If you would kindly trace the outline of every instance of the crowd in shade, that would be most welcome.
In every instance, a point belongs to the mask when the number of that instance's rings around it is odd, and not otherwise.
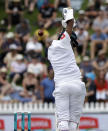
[[[22,5],[22,0],[5,0],[4,4],[5,8],[4,11],[8,17],[1,21],[2,27],[0,24],[0,102],[41,102],[54,103],[53,91],[54,89],[54,81],[53,79],[54,75],[52,67],[49,63],[47,56],[48,49],[53,39],[57,39],[60,32],[62,28],[61,20],[58,16],[62,11],[63,7],[72,7],[70,0],[54,0],[53,3],[48,0],[24,0]],[[77,40],[79,44],[79,48],[74,48],[75,55],[77,64],[78,64],[82,74],[82,79],[86,84],[86,88],[87,92],[85,102],[104,102],[108,101],[108,0],[89,0],[88,4],[85,10],[77,10],[75,14],[78,14],[77,25],[73,28],[77,36]],[[30,20],[23,16],[26,10],[32,17],[33,12],[37,10],[37,15],[35,19],[38,28],[33,32],[32,27]],[[53,27],[57,30],[55,34],[49,32]],[[14,27],[13,31],[10,30]]]

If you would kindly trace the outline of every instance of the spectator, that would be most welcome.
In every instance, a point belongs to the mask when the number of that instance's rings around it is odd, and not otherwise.
[[[102,0],[94,0],[94,8],[96,11],[100,11],[102,3]]]
[[[44,102],[50,103],[51,102],[55,103],[54,102],[54,96],[53,98],[52,94],[54,90],[54,82],[53,77],[54,73],[51,67],[48,67],[48,77],[46,77],[46,78],[42,80],[41,85],[43,89],[43,92]]]
[[[12,88],[11,90],[11,85],[9,83],[7,79],[7,69],[4,67],[3,66],[0,70],[0,99],[2,99],[5,95],[9,95],[10,92],[11,94]]]
[[[88,30],[89,26],[90,26],[90,22],[88,18],[86,17],[85,12],[84,10],[80,10],[79,13],[79,17],[77,21],[78,27],[82,27],[82,25],[84,29],[87,30]]]
[[[91,24],[93,23],[91,22],[95,19],[94,18],[98,16],[99,13],[100,12],[95,10],[94,2],[92,1],[90,2],[88,2],[88,6],[85,12],[85,14],[89,19]]]
[[[77,36],[78,44],[79,42],[79,47],[77,48],[78,54],[82,54],[80,55],[85,56],[87,48],[88,44],[87,46],[88,38],[88,33],[85,29],[84,31],[84,27],[82,26],[80,26],[76,32],[75,32]]]
[[[34,35],[33,39],[27,43],[26,48],[27,53],[28,52],[33,51],[38,55],[41,57],[43,48],[41,43],[39,41],[38,43],[38,38]]]
[[[99,14],[98,18],[97,16],[93,23],[92,27],[94,31],[98,28],[99,28],[103,31],[101,32],[105,32],[105,31],[108,26],[108,20],[105,15],[106,15],[104,11],[101,11]]]
[[[28,70],[29,68],[33,70],[33,71],[36,76],[41,76],[39,77],[43,76],[43,69],[44,71],[42,63],[41,64],[40,60],[38,56],[34,54],[34,56],[32,56],[32,60],[30,64],[28,66]]]
[[[37,0],[24,0],[25,8],[28,9],[29,13],[32,13],[34,11],[35,5]]]
[[[21,0],[12,0],[11,2],[10,0],[7,10],[6,8],[6,12],[8,15],[8,29],[10,29],[13,23],[15,25],[19,23],[20,22],[22,17],[23,11],[21,4]]]
[[[40,11],[38,17],[38,22],[39,26],[44,25],[44,28],[47,29],[52,25],[56,17],[56,12],[54,6],[49,3],[45,5],[40,9]]]
[[[17,46],[19,51],[21,50],[21,45],[16,39],[15,41],[15,36],[13,32],[9,32],[6,34],[6,38],[4,42],[3,43],[1,49],[2,47],[2,52],[6,52],[6,54],[9,50],[10,45],[11,45],[13,44]]]
[[[99,102],[107,100],[106,99],[106,93],[108,90],[108,84],[106,80],[105,79],[105,72],[104,71],[100,71],[98,76],[97,77],[94,81],[96,86],[96,98]]]
[[[38,85],[39,87],[38,82],[38,80],[36,78],[34,73],[32,69],[29,68],[27,71],[27,74],[25,75],[22,83],[23,87],[23,91],[21,93],[20,91],[20,96],[24,97],[25,98],[32,98],[32,101],[36,101],[37,100],[36,93],[38,90]]]
[[[24,42],[24,44],[23,46],[22,44],[24,50],[25,48],[26,45],[25,45],[28,41],[30,36],[30,26],[28,20],[24,19],[25,20],[22,20],[20,24],[17,25],[15,30],[16,34],[16,38],[22,42],[23,45]]]
[[[102,70],[107,71],[108,69],[108,61],[105,55],[105,52],[102,50],[100,50],[96,59],[94,60],[92,64],[96,72],[97,73],[101,71]]]
[[[7,32],[6,38],[3,43],[1,47],[1,51],[0,58],[1,56],[1,61],[3,64],[3,60],[5,56],[10,50],[9,47],[10,49],[10,45],[14,45],[13,44],[17,46],[17,50],[20,51],[22,50],[21,45],[16,39],[15,40],[14,33],[13,32],[9,32],[8,34]]]
[[[38,10],[40,10],[44,5],[48,4],[48,0],[40,0],[42,1],[38,0],[37,0],[37,4],[36,2]]]
[[[55,8],[60,10],[61,12],[63,8],[67,7],[71,7],[71,3],[70,0],[55,0]]]
[[[10,48],[10,52],[7,53],[4,59],[4,63],[5,63],[8,69],[9,69],[12,62],[16,60],[16,58],[18,51],[17,52],[18,47],[16,45],[12,44],[11,46],[10,44],[9,50]]]
[[[82,71],[83,69],[83,73],[85,77],[87,73],[93,72],[93,67],[90,60],[88,56],[84,56],[83,58],[83,62],[81,62],[80,66],[79,66]]]
[[[86,97],[87,95],[87,100],[89,103],[92,102],[96,102],[96,86],[93,80],[92,81],[92,77],[91,73],[87,73],[89,74],[86,74],[87,81],[86,85],[87,91]]]
[[[44,47],[45,42],[49,35],[49,33],[46,29],[45,30],[43,26],[41,26],[40,29],[37,29],[34,34],[37,38],[39,42],[41,42],[43,45]]]
[[[23,74],[26,70],[27,67],[25,63],[24,64],[24,60],[23,55],[19,54],[18,54],[15,59],[17,60],[15,61],[13,61],[10,66],[10,78],[13,79],[15,78],[13,77],[22,78],[23,78]]]
[[[106,13],[108,10],[108,2],[106,0],[106,6],[104,6],[105,8]]]
[[[96,32],[91,36],[91,45],[90,45],[91,47],[90,51],[91,57],[91,59],[95,59],[94,58],[96,54],[96,52],[97,54],[100,49],[103,49],[105,52],[107,47],[105,40],[106,40],[106,35],[103,33],[102,32],[100,28],[98,28],[94,31]]]

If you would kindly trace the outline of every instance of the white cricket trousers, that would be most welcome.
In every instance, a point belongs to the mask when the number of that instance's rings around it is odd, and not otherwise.
[[[83,106],[86,93],[85,83],[83,82],[79,79],[77,80],[73,80],[70,82],[67,81],[66,83],[62,83],[58,85],[55,85],[54,95],[55,99],[56,113],[57,119],[57,123],[65,121],[64,122],[68,121],[66,122],[68,122],[67,126],[69,126],[69,122],[73,122],[79,124],[80,118],[82,111]],[[68,127],[63,127],[63,129],[67,130],[70,128]]]

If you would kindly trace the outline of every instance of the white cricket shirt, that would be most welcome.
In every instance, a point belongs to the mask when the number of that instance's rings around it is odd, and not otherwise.
[[[74,53],[71,46],[71,40],[67,32],[65,31],[61,38],[61,40],[53,40],[52,44],[51,45],[48,49],[48,58],[52,65],[54,72],[54,78],[55,84],[60,84],[62,82],[69,82],[75,79],[81,79],[81,74],[78,66],[77,66],[75,58]]]

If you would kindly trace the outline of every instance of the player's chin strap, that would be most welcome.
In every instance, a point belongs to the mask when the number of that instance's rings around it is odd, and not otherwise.
[[[73,30],[72,33],[70,37],[72,46],[74,47],[78,47],[77,36]],[[59,35],[58,38],[59,41],[65,31],[65,28],[63,28],[63,29]]]

